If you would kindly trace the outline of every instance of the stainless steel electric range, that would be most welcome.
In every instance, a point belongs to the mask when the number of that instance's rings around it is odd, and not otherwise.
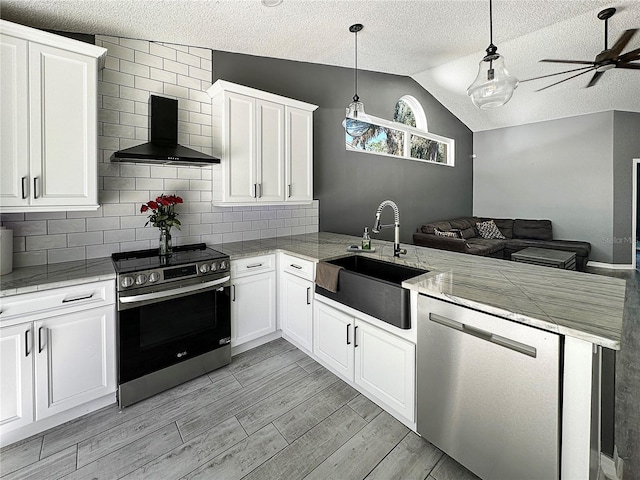
[[[124,407],[227,364],[231,361],[230,279],[229,256],[200,244],[175,247],[172,256],[159,256],[157,249],[112,254],[112,258],[117,274],[118,401],[120,406]]]

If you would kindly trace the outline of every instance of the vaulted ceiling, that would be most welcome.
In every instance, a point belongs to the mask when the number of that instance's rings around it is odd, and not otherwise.
[[[608,110],[640,111],[640,71],[615,69],[608,72],[595,87],[585,88],[591,75],[585,75],[540,92],[534,91],[564,77],[560,76],[520,84],[510,102],[502,108],[486,111],[477,110],[466,95],[466,89],[476,76],[478,64],[489,42],[489,0],[410,1],[398,0],[284,0],[278,7],[264,7],[259,0],[0,0],[0,15],[4,19],[35,27],[65,31],[101,34],[199,46],[218,50],[347,67],[353,67],[354,39],[348,28],[352,23],[362,23],[365,27],[358,37],[359,67],[368,70],[411,76],[474,131],[484,130]],[[543,58],[592,60],[604,47],[604,23],[595,16],[603,8],[615,6],[618,10],[609,23],[609,46],[625,29],[640,28],[640,2],[634,0],[493,0],[494,42],[505,59],[508,70],[520,80],[573,68],[565,65],[538,63]],[[631,41],[625,51],[640,48],[640,31]],[[376,92],[359,91],[363,100]]]

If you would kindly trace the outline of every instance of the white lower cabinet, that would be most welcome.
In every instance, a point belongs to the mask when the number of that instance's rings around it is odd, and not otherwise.
[[[398,414],[410,423],[414,423],[415,415],[415,344],[392,334],[367,322],[316,300],[314,311],[314,330],[313,335],[314,355],[333,371],[347,380],[352,382],[361,390]]]
[[[33,396],[33,355],[31,323],[0,328],[0,377],[1,381],[0,396],[0,428],[4,431],[20,428],[33,422],[34,401]]]
[[[113,306],[107,306],[35,322],[34,327],[36,421],[110,393],[115,389],[113,372],[111,367],[114,363],[115,347],[115,327]]]
[[[289,341],[310,353],[313,347],[312,337],[313,331],[313,315],[314,275],[315,265],[313,261],[296,257],[285,253],[279,253],[279,283],[278,287],[279,293],[279,321],[283,336]]]
[[[276,328],[276,286],[275,255],[269,255],[258,257],[246,258],[232,262],[231,295],[231,346],[236,347],[274,332]]]
[[[3,445],[34,434],[115,401],[116,382],[114,282],[95,283],[3,298],[3,310],[0,315],[0,440]],[[77,406],[82,412],[70,413]]]

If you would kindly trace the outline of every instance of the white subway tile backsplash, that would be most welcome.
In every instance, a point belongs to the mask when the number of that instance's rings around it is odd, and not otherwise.
[[[108,56],[126,60],[130,61],[134,61],[134,50],[112,43],[103,40],[102,44],[103,48],[106,48],[108,52],[107,53]]]
[[[112,216],[107,217],[93,218],[86,218],[86,231],[89,232],[95,231],[116,230],[116,231],[120,229],[120,217]]]
[[[161,69],[163,68],[163,58],[153,55],[148,54],[140,51],[135,51],[135,63],[141,64]]]
[[[137,63],[131,62],[124,60],[120,60],[119,71],[125,73],[137,76],[148,78],[150,77],[150,69],[151,67]]]
[[[149,53],[149,41],[141,40],[137,39],[121,38],[119,40],[119,45],[134,49],[142,52]]]
[[[164,69],[185,76],[189,76],[189,66],[183,63],[181,63],[167,59],[163,59],[163,65]],[[161,66],[156,68],[162,68]]]
[[[67,239],[67,245],[70,247],[82,246],[91,245],[98,245],[104,243],[103,235],[103,231],[93,231],[95,232],[75,233],[69,233]]]
[[[187,53],[178,51],[177,54],[177,58],[176,58],[178,62],[197,67],[199,68],[200,66],[200,58],[197,56]]]
[[[171,60],[176,60],[176,53],[177,55],[176,49],[167,47],[155,42],[150,42],[149,47],[149,53],[153,55],[165,58]]]
[[[109,50],[98,84],[98,180],[100,208],[96,211],[14,214],[0,215],[3,226],[14,229],[14,265],[18,267],[110,256],[114,252],[158,247],[158,228],[147,226],[148,214],[140,214],[140,206],[163,193],[182,196],[184,203],[176,206],[183,230],[172,229],[174,245],[201,242],[212,244],[318,231],[318,201],[306,206],[264,206],[226,207],[212,206],[212,171],[219,166],[201,168],[110,163],[111,155],[116,151],[149,141],[149,94],[159,94],[178,99],[179,143],[211,155],[213,150],[211,120],[213,113],[211,100],[206,92],[212,81],[212,50],[203,48],[97,35],[96,42]]]
[[[56,234],[76,232],[86,232],[86,223],[85,219],[66,219],[64,220],[47,220],[47,234],[51,235]]]

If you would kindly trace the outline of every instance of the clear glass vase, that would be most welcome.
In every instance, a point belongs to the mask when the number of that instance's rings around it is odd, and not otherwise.
[[[170,232],[170,228],[164,227],[160,227],[159,248],[159,256],[170,256],[172,253],[172,241]]]

